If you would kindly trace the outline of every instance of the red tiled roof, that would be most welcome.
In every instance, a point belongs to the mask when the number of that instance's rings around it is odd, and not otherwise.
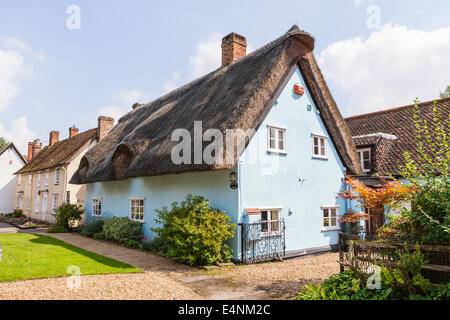
[[[56,143],[51,146],[46,146],[27,164],[15,173],[18,174],[42,170],[63,165],[69,163],[76,154],[80,151],[93,139],[97,137],[97,128],[94,128],[74,136],[74,137],[63,140]]]
[[[371,147],[376,154],[373,163],[374,171],[380,175],[385,175],[391,173],[395,174],[398,173],[398,165],[404,163],[403,152],[410,152],[414,158],[417,154],[417,141],[414,121],[413,116],[416,105],[409,105],[407,106],[399,107],[351,117],[345,119],[354,139],[357,147]],[[436,105],[438,112],[440,121],[444,121],[449,119],[450,111],[450,98],[436,100]],[[433,120],[433,100],[419,104],[419,117],[431,124]],[[380,134],[394,135],[397,139],[395,140],[389,139]]]

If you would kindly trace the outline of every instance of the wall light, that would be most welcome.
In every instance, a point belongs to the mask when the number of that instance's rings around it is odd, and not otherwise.
[[[234,170],[233,172],[231,172],[229,176],[230,184],[230,188],[232,189],[236,189],[238,187],[237,180],[237,174]]]

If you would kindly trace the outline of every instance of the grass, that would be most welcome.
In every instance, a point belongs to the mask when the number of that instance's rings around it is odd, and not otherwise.
[[[81,274],[107,274],[130,273],[139,273],[143,271],[128,264],[123,263],[113,259],[93,253],[48,236],[35,234],[15,233],[17,234],[0,234],[0,241],[3,251],[2,259],[0,262],[0,282],[8,281],[65,276],[71,275],[67,272],[69,266],[76,266],[80,268]]]

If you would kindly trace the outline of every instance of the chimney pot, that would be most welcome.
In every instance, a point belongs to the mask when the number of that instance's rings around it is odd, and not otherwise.
[[[230,33],[222,39],[222,67],[230,64],[234,61],[242,57],[246,56],[246,52],[247,46],[246,38],[238,34],[234,33]]]
[[[59,141],[59,131],[51,131],[50,134],[49,141],[49,145],[51,146],[57,142]]]
[[[79,128],[77,128],[74,124],[73,126],[69,128],[69,138],[73,138],[72,137],[77,135],[79,132]]]
[[[98,142],[99,142],[111,131],[114,126],[114,118],[105,116],[100,116],[98,119],[97,138]]]

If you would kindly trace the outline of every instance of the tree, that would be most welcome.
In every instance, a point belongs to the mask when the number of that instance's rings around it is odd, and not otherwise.
[[[8,143],[3,137],[0,137],[0,149],[3,149]]]
[[[407,152],[404,152],[405,164],[399,168],[402,176],[416,186],[412,196],[412,204],[411,209],[405,209],[402,215],[409,223],[409,238],[415,241],[432,244],[446,244],[450,242],[450,181],[449,177],[450,165],[450,117],[442,121],[435,102],[434,103],[432,122],[428,123],[426,119],[420,119],[418,101],[416,100],[416,109],[414,115],[414,120],[416,128],[416,147],[417,151],[414,156]]]
[[[445,92],[440,92],[440,97],[441,99],[445,98],[450,97],[450,85],[443,91]]]
[[[383,184],[377,185],[373,187],[368,187],[354,177],[348,176],[347,175],[346,184],[349,188],[339,193],[338,196],[345,199],[354,200],[358,200],[360,206],[369,209],[369,214],[365,213],[359,213],[349,212],[340,219],[340,222],[349,222],[351,223],[360,221],[362,218],[367,220],[374,216],[383,213],[386,205],[392,208],[398,207],[404,202],[410,199],[412,192],[416,187],[413,185],[405,185],[396,180],[390,181],[383,180]]]

